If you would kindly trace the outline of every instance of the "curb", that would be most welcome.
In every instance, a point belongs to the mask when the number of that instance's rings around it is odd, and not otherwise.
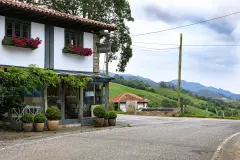
[[[97,129],[99,128],[95,128],[94,130],[75,131],[71,132],[58,133],[54,135],[55,134],[40,137],[38,138],[34,137],[33,139],[27,140],[27,142],[23,142],[23,143],[20,141],[24,139],[17,140],[12,140],[15,141],[15,143],[9,145],[3,146],[5,147],[0,147],[0,152],[14,147],[24,146],[25,145],[32,144],[44,141],[56,139],[60,139],[61,138],[75,136],[87,134],[93,134],[97,132],[105,132],[110,130],[126,128],[122,126],[113,126],[115,127],[104,128],[104,127]]]
[[[213,160],[218,160],[220,158],[219,155],[225,144],[226,146],[227,142],[236,136],[240,134],[240,132],[239,132],[237,133],[236,133],[230,136],[226,139],[219,145],[212,158],[210,159]]]

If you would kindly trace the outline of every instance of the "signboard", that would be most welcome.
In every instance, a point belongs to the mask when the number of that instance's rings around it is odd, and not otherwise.
[[[97,52],[100,53],[107,53],[111,52],[111,44],[109,43],[106,43],[102,44],[97,44]]]

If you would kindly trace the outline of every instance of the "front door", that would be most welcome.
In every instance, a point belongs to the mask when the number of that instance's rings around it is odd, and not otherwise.
[[[65,115],[64,124],[69,124],[80,123],[79,116],[80,99],[79,92],[79,88],[77,88],[67,87],[66,85],[65,90],[64,102],[65,104]]]

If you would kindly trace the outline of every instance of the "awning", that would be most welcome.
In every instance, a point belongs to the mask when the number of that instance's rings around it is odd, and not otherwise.
[[[90,77],[94,79],[94,81],[102,80],[109,81],[114,79],[113,77],[107,76],[103,74],[99,74],[91,72],[85,72],[71,71],[67,71],[55,70],[58,75],[63,75],[61,76],[67,75],[71,75],[79,77]]]

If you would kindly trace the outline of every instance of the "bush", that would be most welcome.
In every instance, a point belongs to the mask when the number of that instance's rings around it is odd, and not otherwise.
[[[96,106],[93,111],[93,113],[96,117],[100,118],[104,118],[105,112],[106,114],[106,109],[102,106]]]
[[[109,119],[116,119],[117,118],[117,114],[115,112],[111,111],[109,113]]]
[[[41,114],[36,114],[34,117],[34,123],[43,123],[47,120],[46,119],[45,115],[40,113]]]
[[[104,119],[109,119],[109,113],[107,112],[105,112],[104,117]]]
[[[114,111],[115,109],[115,104],[113,103],[109,103],[109,111]]]
[[[61,111],[57,108],[59,107],[49,107],[46,112],[46,116],[48,120],[60,120],[61,118]]]
[[[34,118],[33,114],[27,113],[23,115],[22,120],[23,123],[33,123],[34,119]]]

